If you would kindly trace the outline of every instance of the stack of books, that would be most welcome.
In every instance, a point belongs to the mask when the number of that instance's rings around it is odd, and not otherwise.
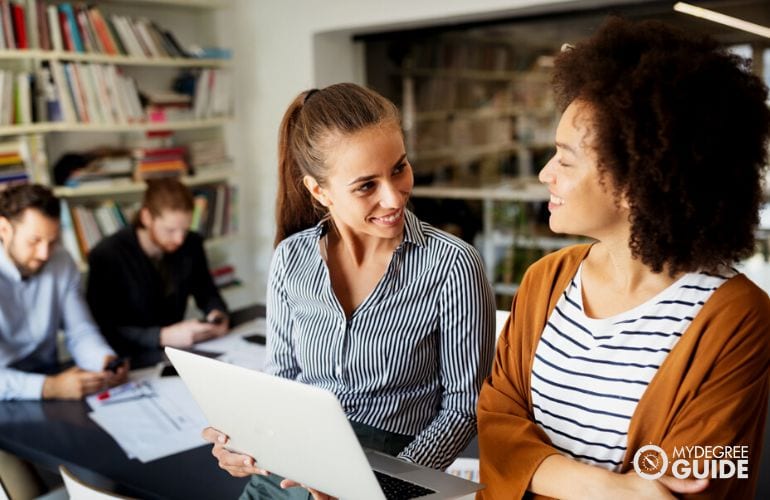
[[[132,177],[134,164],[132,157],[128,154],[98,157],[91,161],[82,168],[77,169],[66,179],[65,185],[73,187],[88,184],[92,185],[96,183],[105,184],[113,184],[116,182],[125,182],[130,181]]]
[[[140,94],[146,103],[145,107],[147,118],[153,122],[179,121],[192,119],[192,97],[188,94],[180,93],[172,91],[142,91]]]
[[[183,146],[171,146],[173,147],[150,148],[135,148],[132,153],[135,162],[133,175],[134,181],[145,181],[149,179],[165,177],[180,177],[188,174],[189,169],[186,159],[187,149]]]
[[[197,172],[213,167],[218,167],[229,162],[224,139],[220,138],[212,138],[214,139],[196,140],[187,144],[189,154],[190,166]]]
[[[0,190],[4,189],[11,185],[29,183],[30,176],[23,157],[23,149],[21,144],[17,141],[5,141],[0,144]]]

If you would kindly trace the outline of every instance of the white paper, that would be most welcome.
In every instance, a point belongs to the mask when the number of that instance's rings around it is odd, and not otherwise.
[[[107,432],[111,435],[128,456],[146,462],[206,444],[201,435],[202,429],[207,426],[207,421],[179,377],[167,377],[165,378],[137,383],[131,398],[117,399],[110,403],[111,398],[95,406],[89,416]]]
[[[264,336],[266,331],[264,318],[257,319],[244,323],[233,329],[225,336],[196,344],[194,348],[204,351],[219,352],[223,353],[218,359],[222,361],[259,371],[263,370],[266,356],[266,346],[244,340],[244,337],[256,334]]]
[[[89,396],[86,400],[92,410],[89,416],[113,438],[129,457],[146,462],[206,444],[200,434],[208,423],[186,387],[179,377],[159,377],[163,363],[147,369],[131,371],[130,375],[131,381],[109,390],[109,397],[96,395]],[[265,334],[265,318],[259,318],[238,326],[223,337],[196,344],[194,348],[204,351],[221,352],[219,360],[256,370],[263,370],[266,354],[265,346],[244,340],[244,335]]]

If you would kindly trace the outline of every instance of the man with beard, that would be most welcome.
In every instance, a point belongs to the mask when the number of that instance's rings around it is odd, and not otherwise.
[[[58,244],[60,229],[60,202],[49,189],[39,185],[20,185],[0,191],[0,239],[3,247],[0,253],[0,400],[21,399],[76,399],[126,380],[127,366],[106,370],[107,364],[116,357],[98,331],[80,293],[80,274],[71,256]],[[63,326],[65,343],[76,365],[58,373],[57,330]]]
[[[119,354],[133,356],[158,350],[164,346],[188,347],[197,342],[225,334],[229,330],[226,305],[217,290],[210,274],[201,236],[190,231],[194,201],[189,189],[177,180],[167,178],[149,181],[141,207],[133,224],[104,239],[92,249],[89,255],[89,274],[87,297],[92,312],[104,335]],[[191,294],[197,305],[206,320],[184,319],[188,300]]]
[[[60,202],[49,189],[39,185],[21,185],[8,188],[0,193],[0,337],[0,400],[25,399],[77,399],[127,380],[127,363],[107,369],[107,365],[116,358],[98,330],[80,293],[80,273],[71,256],[58,244],[60,229]],[[10,454],[0,451],[0,479],[12,498],[24,498],[39,495],[45,489],[34,467]],[[75,365],[60,372],[57,349],[57,331],[63,329],[66,347],[74,359]]]

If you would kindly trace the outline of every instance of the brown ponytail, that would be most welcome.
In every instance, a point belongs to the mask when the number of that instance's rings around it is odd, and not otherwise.
[[[279,132],[278,151],[279,156],[278,171],[279,188],[276,205],[276,232],[274,244],[278,245],[286,237],[316,224],[324,214],[325,208],[318,205],[304,186],[303,177],[310,174],[322,187],[326,181],[328,167],[325,163],[324,145],[332,134],[350,135],[372,126],[389,123],[397,127],[399,123],[399,114],[397,108],[390,101],[373,91],[352,83],[340,83],[321,89],[314,89],[300,93],[289,106],[283,117]]]

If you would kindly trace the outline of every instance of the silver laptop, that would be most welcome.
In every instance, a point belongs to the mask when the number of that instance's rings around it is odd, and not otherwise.
[[[483,485],[442,472],[413,464],[361,447],[336,397],[326,390],[167,347],[166,354],[187,386],[211,425],[229,436],[228,449],[252,456],[260,467],[342,499],[359,499],[457,498],[482,489]]]

